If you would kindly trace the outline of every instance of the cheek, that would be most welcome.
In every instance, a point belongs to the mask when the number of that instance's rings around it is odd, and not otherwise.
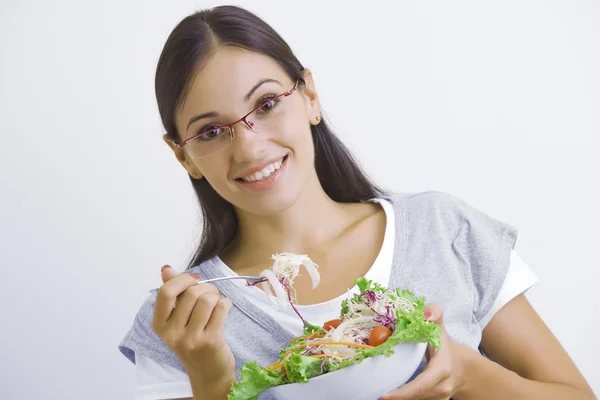
[[[311,167],[314,165],[314,145],[310,128],[306,127],[307,128],[303,128],[301,132],[297,132],[295,139],[295,152],[297,153],[297,157],[302,165],[307,165]]]
[[[212,171],[204,175],[204,178],[216,193],[230,203],[235,204],[236,195],[231,186],[225,174],[220,174],[214,171]]]
[[[227,174],[228,170],[227,163],[223,160],[219,158],[207,160],[201,160],[196,162],[196,166],[203,175],[208,182],[216,189],[220,187],[224,187],[228,182]]]
[[[296,155],[304,157],[311,156],[314,150],[311,130],[310,126],[306,120],[293,119],[288,121],[289,122],[282,126],[275,139],[280,146],[291,148]]]
[[[312,170],[314,169],[314,162],[315,158],[314,147],[310,127],[305,127],[298,129],[297,126],[295,131],[288,131],[289,136],[285,136],[282,141],[286,142],[281,144],[290,149],[291,149],[294,162],[299,174],[300,175],[295,178],[303,180],[305,176],[310,175]]]

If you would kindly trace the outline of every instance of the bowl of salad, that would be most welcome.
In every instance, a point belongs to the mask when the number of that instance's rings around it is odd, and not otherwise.
[[[415,372],[423,358],[428,344],[439,348],[441,331],[440,327],[424,318],[425,300],[404,289],[389,289],[365,278],[357,278],[355,282],[359,291],[342,302],[339,316],[327,322],[321,327],[313,325],[297,313],[304,323],[304,334],[291,340],[287,348],[281,350],[278,359],[269,365],[262,367],[255,362],[246,363],[240,371],[240,379],[232,384],[228,400],[256,400],[261,393],[267,392],[279,400],[304,400],[310,398],[369,400],[376,399],[405,384]],[[304,265],[313,280],[313,288],[319,283],[315,264],[306,256],[284,254],[273,256],[276,264],[264,275],[280,300],[288,300],[289,305],[295,309],[291,294],[294,279],[298,274],[299,267]]]

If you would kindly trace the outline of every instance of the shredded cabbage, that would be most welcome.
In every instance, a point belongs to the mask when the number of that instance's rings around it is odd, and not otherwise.
[[[281,351],[278,360],[269,366],[260,368],[256,362],[247,363],[240,372],[241,380],[233,383],[228,400],[245,400],[256,399],[259,394],[270,387],[289,383],[306,382],[313,377],[362,362],[365,358],[393,354],[395,345],[405,342],[426,342],[439,348],[441,331],[440,326],[424,319],[423,312],[425,305],[424,298],[414,296],[412,292],[404,289],[389,289],[365,278],[359,278],[354,281],[359,289],[358,293],[343,301],[338,326],[327,330],[305,321],[294,305],[295,296],[292,295],[294,279],[299,275],[300,266],[304,266],[312,279],[313,289],[318,286],[320,279],[316,264],[312,262],[308,256],[289,253],[273,255],[274,266],[260,274],[268,280],[262,284],[270,299],[274,299],[268,285],[276,292],[276,303],[280,306],[290,305],[304,323],[304,335],[292,340],[287,349]],[[372,329],[383,325],[393,333],[384,343],[372,347],[369,342]]]
[[[306,255],[300,255],[292,253],[280,253],[271,256],[274,261],[270,269],[262,271],[259,276],[265,277],[268,281],[262,283],[263,290],[266,292],[273,305],[281,308],[285,308],[289,305],[294,306],[293,302],[296,300],[296,296],[290,293],[293,289],[294,280],[300,273],[300,267],[303,266],[310,276],[312,283],[313,290],[320,284],[320,275],[318,271],[318,266]],[[273,296],[270,287],[275,292],[276,296]]]

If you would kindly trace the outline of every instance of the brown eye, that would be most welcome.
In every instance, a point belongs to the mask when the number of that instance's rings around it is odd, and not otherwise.
[[[273,99],[269,101],[268,99],[266,103],[265,103],[257,110],[257,114],[268,114],[272,112],[273,112],[273,110],[277,108],[281,101],[281,99],[279,98],[273,98]]]
[[[223,128],[216,128],[218,129],[214,129],[203,132],[200,136],[198,136],[196,140],[201,142],[204,141],[208,141],[213,140],[227,131]]]
[[[266,112],[270,111],[274,106],[275,101],[273,99],[265,104],[260,108],[261,111]]]

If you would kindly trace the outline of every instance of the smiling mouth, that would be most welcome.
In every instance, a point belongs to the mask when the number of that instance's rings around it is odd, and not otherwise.
[[[241,178],[237,178],[236,181],[241,182],[247,182],[245,183],[260,181],[268,179],[271,176],[278,170],[280,169],[287,159],[287,155],[281,159],[270,164],[263,168],[262,170]]]

